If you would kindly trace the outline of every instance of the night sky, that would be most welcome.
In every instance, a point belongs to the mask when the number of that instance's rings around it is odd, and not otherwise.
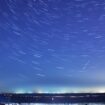
[[[19,91],[23,92],[23,91],[27,92],[31,91],[36,92],[70,92],[89,91],[93,91],[93,90],[97,92],[104,91],[105,83],[105,0],[0,0],[0,91]]]

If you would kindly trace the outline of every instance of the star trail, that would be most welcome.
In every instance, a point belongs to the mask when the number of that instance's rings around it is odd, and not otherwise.
[[[105,88],[105,75],[104,77],[105,69],[105,10],[105,0],[0,0],[0,91],[22,91],[22,90],[26,91],[30,91],[39,92],[39,91],[46,92],[62,92],[96,91],[96,92],[105,91],[104,86]]]

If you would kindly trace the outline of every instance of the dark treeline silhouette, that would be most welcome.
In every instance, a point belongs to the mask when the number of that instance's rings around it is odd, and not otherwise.
[[[0,103],[105,103],[105,93],[66,93],[62,94],[64,93],[60,94],[51,94],[47,93],[49,94],[44,93],[38,94],[40,93],[27,94],[23,94],[7,93],[4,93],[0,94]]]

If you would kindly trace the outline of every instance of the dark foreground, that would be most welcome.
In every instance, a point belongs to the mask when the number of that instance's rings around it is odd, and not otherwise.
[[[6,93],[8,94],[3,93],[1,94],[0,95],[0,103],[20,103],[18,104],[23,103],[105,103],[105,93],[78,93],[62,94],[40,94],[36,93],[32,94],[20,94]]]

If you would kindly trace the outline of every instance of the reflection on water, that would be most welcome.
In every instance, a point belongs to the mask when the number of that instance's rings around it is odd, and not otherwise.
[[[77,104],[79,103],[75,104],[71,104],[67,103],[69,104],[34,104],[32,105],[105,105],[105,104],[98,104],[94,103],[94,104],[93,103],[87,104],[88,103],[80,104],[81,103]]]
[[[33,104],[36,105],[105,105],[105,104],[85,104],[87,103],[83,104],[71,104],[67,103],[69,104]]]
[[[47,104],[43,103],[39,104],[39,103],[34,104],[30,103],[32,104],[20,104],[23,105],[105,105],[105,103],[79,103],[73,104],[69,103],[65,104],[53,104],[55,103]],[[4,104],[7,105],[21,105],[19,104]]]
[[[83,103],[85,104],[81,103],[71,104],[70,103],[64,104],[53,104],[55,103],[47,104],[43,103],[39,104],[40,103],[32,104],[15,104],[17,103],[13,104],[14,103],[10,104],[4,104],[7,105],[105,105],[105,103],[98,103],[100,104],[94,103]]]

